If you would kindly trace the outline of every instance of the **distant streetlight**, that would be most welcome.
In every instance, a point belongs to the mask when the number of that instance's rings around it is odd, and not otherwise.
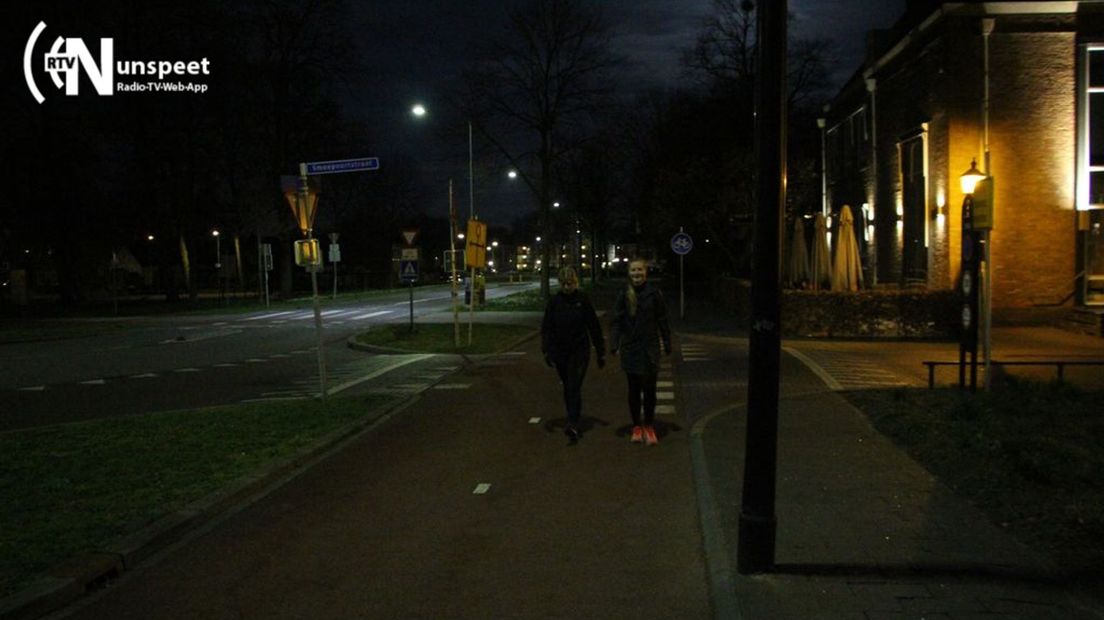
[[[469,159],[468,173],[469,181],[469,202],[470,208],[469,219],[474,219],[474,169],[473,146],[473,129],[471,120],[467,120],[468,133]],[[429,112],[423,104],[417,103],[412,106],[411,111],[412,115],[419,118],[424,116]]]
[[[215,268],[220,271],[221,267],[221,256],[220,235],[219,231],[216,229],[212,231],[212,235],[216,241],[216,255]]]
[[[149,241],[153,241],[155,240],[155,236],[153,234],[149,234],[147,237],[148,242]]]
[[[552,206],[553,208],[557,208],[560,207],[560,202],[556,201],[557,202],[553,202]]]
[[[517,171],[512,169],[508,171],[507,176],[511,179],[516,179],[518,175]]]

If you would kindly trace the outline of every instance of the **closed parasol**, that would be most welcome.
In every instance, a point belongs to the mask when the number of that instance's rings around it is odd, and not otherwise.
[[[817,213],[815,217],[813,248],[811,259],[811,272],[814,289],[826,288],[830,285],[831,273],[831,262],[827,234],[826,219],[822,213]]]
[[[858,247],[854,229],[854,219],[849,205],[844,205],[841,210],[834,261],[832,271],[832,291],[856,291],[862,288],[862,273]]]
[[[809,280],[810,276],[803,217],[795,217],[789,252],[788,260],[786,264],[786,282],[793,287],[800,288]]]

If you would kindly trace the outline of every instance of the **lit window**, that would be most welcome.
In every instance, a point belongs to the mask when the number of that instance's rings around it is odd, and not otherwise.
[[[1087,45],[1083,49],[1082,77],[1079,86],[1080,112],[1078,120],[1080,139],[1078,158],[1078,185],[1077,208],[1082,209],[1104,206],[1104,45]]]

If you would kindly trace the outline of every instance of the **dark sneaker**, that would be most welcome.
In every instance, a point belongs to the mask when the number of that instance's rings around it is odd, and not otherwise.
[[[653,426],[646,426],[644,429],[644,434],[646,445],[653,446],[658,445],[659,442]]]
[[[578,441],[581,435],[576,427],[572,426],[565,427],[564,433],[569,439],[572,443]]]
[[[643,428],[638,425],[632,427],[631,442],[636,443],[641,443],[643,440]]]

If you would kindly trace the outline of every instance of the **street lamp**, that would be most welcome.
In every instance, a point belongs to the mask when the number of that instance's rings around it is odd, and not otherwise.
[[[220,271],[221,267],[221,262],[220,235],[219,231],[216,229],[212,231],[212,235],[216,241],[216,255],[215,268]]]
[[[512,169],[507,172],[507,176],[511,179],[516,179],[518,175],[517,171]]]
[[[978,183],[987,176],[976,168],[976,160],[972,158],[970,168],[960,176],[960,183],[963,194],[973,194]]]

